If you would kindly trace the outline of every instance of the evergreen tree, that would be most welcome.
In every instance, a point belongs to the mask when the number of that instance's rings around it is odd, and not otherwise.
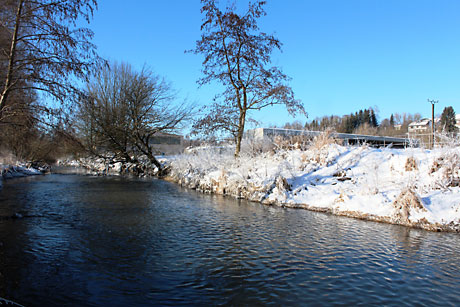
[[[340,132],[347,133],[352,133],[353,131],[356,127],[356,118],[354,114],[352,113],[344,118],[341,125],[340,130]]]
[[[378,124],[375,113],[372,108],[371,110],[370,108],[370,119],[369,124],[373,127],[377,127],[378,125]]]
[[[446,132],[457,132],[458,129],[455,125],[456,123],[456,119],[455,112],[452,106],[448,106],[450,107],[445,107],[442,113],[440,122],[441,126],[441,129]]]
[[[394,127],[395,123],[393,114],[391,114],[390,119],[390,126],[393,127]]]
[[[365,109],[363,113],[364,119],[363,117],[364,122],[365,122],[370,124],[370,113],[368,109]]]
[[[360,110],[358,116],[358,126],[360,126],[365,123],[365,119],[364,117],[363,110]]]

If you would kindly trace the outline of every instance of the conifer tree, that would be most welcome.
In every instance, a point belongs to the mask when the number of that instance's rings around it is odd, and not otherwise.
[[[456,117],[455,112],[452,106],[448,106],[450,107],[445,107],[442,113],[440,121],[441,129],[445,132],[457,132],[458,128],[454,125],[456,125]]]
[[[391,114],[389,122],[391,127],[394,127],[395,123],[394,119],[394,115],[392,114]]]
[[[375,113],[373,109],[370,109],[370,120],[369,124],[373,127],[377,127],[378,125],[377,119]]]

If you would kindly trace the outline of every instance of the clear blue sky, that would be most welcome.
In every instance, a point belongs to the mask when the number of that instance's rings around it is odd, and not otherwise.
[[[440,100],[435,113],[441,113],[444,106],[452,106],[460,114],[460,0],[315,0],[268,0],[266,7],[267,15],[258,21],[262,31],[275,34],[283,44],[282,53],[273,53],[273,64],[280,66],[286,74],[292,78],[291,85],[298,99],[302,100],[309,115],[308,121],[326,115],[344,115],[364,108],[377,107],[379,120],[389,117],[391,113],[421,113],[424,117],[431,116],[431,105],[427,102],[427,98]],[[202,57],[183,51],[193,49],[200,36],[201,16],[200,12],[201,4],[199,0],[99,0],[99,7],[89,27],[95,32],[94,42],[98,47],[99,54],[107,59],[127,62],[139,68],[146,64],[156,72],[171,81],[181,97],[199,104],[206,104],[221,88],[217,85],[210,85],[198,88],[196,81],[201,75],[200,68]],[[279,126],[297,119],[306,122],[306,117],[291,118],[282,107],[272,107],[251,115],[265,125],[274,124]],[[236,1],[238,7],[244,8],[248,1]]]

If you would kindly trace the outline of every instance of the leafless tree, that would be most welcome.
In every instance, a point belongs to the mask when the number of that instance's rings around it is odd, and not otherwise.
[[[237,141],[239,128],[239,112],[231,105],[222,104],[214,102],[210,105],[206,106],[202,112],[204,115],[196,119],[193,124],[191,135],[201,135],[207,138],[220,138],[224,137],[228,138],[229,134],[236,145]],[[246,118],[246,122],[257,125],[257,121],[251,118]],[[219,133],[223,133],[223,135],[219,135]]]
[[[190,119],[192,108],[184,103],[179,104],[175,103],[175,92],[170,84],[160,77],[145,68],[138,72],[134,71],[129,64],[119,64],[115,63],[97,73],[88,83],[86,98],[82,101],[79,112],[79,130],[84,140],[84,144],[91,152],[101,156],[112,154],[117,161],[136,162],[139,155],[146,155],[152,163],[161,169],[161,165],[154,156],[154,150],[150,140],[159,132],[172,132],[181,128],[184,123]]]
[[[81,18],[89,21],[96,6],[96,0],[0,0],[0,38],[3,43],[0,46],[0,61],[2,68],[0,75],[0,119],[14,107],[15,100],[11,98],[14,92],[29,91],[39,91],[47,93],[63,104],[79,93],[75,78],[84,78],[98,58],[95,52],[95,47],[90,41],[93,35],[89,29],[76,27],[76,22]],[[42,110],[47,109],[43,106]]]
[[[201,39],[197,41],[195,49],[190,51],[196,54],[202,54],[204,58],[202,71],[205,76],[197,81],[201,85],[216,81],[222,83],[225,89],[216,99],[222,110],[228,112],[229,117],[223,115],[219,118],[229,118],[228,126],[237,126],[235,156],[239,155],[248,112],[252,110],[259,110],[270,105],[284,104],[292,115],[297,112],[306,113],[300,101],[295,99],[293,91],[286,83],[289,79],[278,67],[268,67],[271,61],[271,54],[274,49],[280,49],[281,45],[280,41],[272,35],[260,32],[256,19],[266,14],[263,8],[265,1],[250,2],[248,9],[244,14],[237,14],[234,7],[228,8],[224,11],[220,10],[216,0],[202,0],[203,5],[201,11],[205,16],[201,27],[202,33]]]

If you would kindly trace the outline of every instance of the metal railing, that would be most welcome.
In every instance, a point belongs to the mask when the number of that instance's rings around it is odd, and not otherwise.
[[[434,135],[434,147],[453,147],[460,146],[460,135],[453,133],[448,133],[436,132]],[[433,148],[433,135],[430,133],[408,133],[408,138],[418,140],[420,147],[429,149]]]

